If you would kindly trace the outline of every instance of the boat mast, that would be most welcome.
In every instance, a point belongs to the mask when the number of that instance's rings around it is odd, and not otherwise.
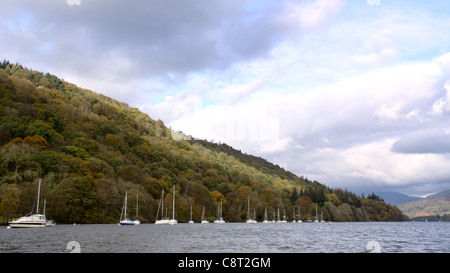
[[[39,179],[38,193],[37,202],[36,214],[40,213],[38,212],[39,210],[39,205],[40,191],[41,183],[41,179]]]
[[[161,199],[162,201],[161,205],[162,217],[161,219],[164,219],[164,187],[162,190],[162,195]]]
[[[125,203],[125,209],[124,207],[125,215],[124,213],[125,216],[125,220],[127,217],[127,192],[126,190]]]
[[[175,219],[174,214],[175,216],[175,184],[173,187],[173,215],[172,219]]]
[[[248,219],[250,219],[250,199],[248,196]]]
[[[137,199],[136,212],[136,220],[138,217],[138,195],[139,195],[137,192]]]
[[[317,202],[316,204],[316,221],[318,221],[318,216],[317,213],[318,215],[317,210]]]

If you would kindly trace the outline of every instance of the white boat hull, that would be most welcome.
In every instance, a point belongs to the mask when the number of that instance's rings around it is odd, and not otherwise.
[[[47,226],[45,222],[43,223],[38,222],[20,223],[15,223],[13,222],[9,224],[9,227],[14,228],[43,228]]]

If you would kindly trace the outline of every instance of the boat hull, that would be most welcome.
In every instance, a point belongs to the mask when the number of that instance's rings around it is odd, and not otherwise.
[[[9,227],[14,228],[42,228],[46,227],[46,223],[44,222],[10,222],[9,225]]]
[[[169,220],[168,219],[164,219],[162,220],[158,220],[154,223],[157,224],[169,224]]]

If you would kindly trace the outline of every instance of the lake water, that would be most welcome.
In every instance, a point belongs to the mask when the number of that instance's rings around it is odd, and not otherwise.
[[[115,224],[73,225],[57,225],[53,227],[28,229],[8,229],[4,226],[0,226],[0,253],[66,253],[74,249],[86,253],[224,253],[333,253],[337,252],[350,253],[357,253],[374,251],[385,253],[399,252],[410,253],[450,253],[450,222],[365,222],[363,223],[321,223],[247,224],[243,223],[209,224],[201,224],[197,223],[192,225],[182,223],[172,226],[166,225],[143,224],[136,226],[119,226]]]

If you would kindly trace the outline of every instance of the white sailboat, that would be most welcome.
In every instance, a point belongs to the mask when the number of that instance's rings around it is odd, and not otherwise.
[[[322,209],[321,216],[321,223],[325,223],[325,221],[323,219],[323,211]]]
[[[203,206],[202,217],[201,224],[208,224],[209,222],[205,217],[205,206]]]
[[[301,216],[300,212],[300,208],[299,206],[298,219],[297,223],[302,223],[303,221],[301,219],[300,214]]]
[[[124,207],[123,207],[120,219],[120,223],[119,221],[118,225],[136,225],[140,224],[140,221],[138,220],[133,221],[128,218],[127,215],[127,190],[126,192],[124,204]],[[122,221],[122,216],[124,216],[124,218]]]
[[[317,202],[316,205],[316,219],[313,221],[316,223],[320,222],[318,220],[317,206]]]
[[[282,223],[287,223],[286,217],[286,213],[284,208],[284,212],[283,219],[281,222]]]
[[[263,223],[269,223],[267,213],[267,206],[265,209],[265,213]]]
[[[19,218],[8,223],[8,228],[33,228],[50,226],[54,226],[55,224],[54,222],[50,220],[50,221],[46,219],[45,215],[45,211],[44,210],[44,214],[39,214],[39,203],[40,195],[41,179],[39,179],[38,192],[37,191],[36,213],[34,214],[33,215],[34,205],[31,212],[27,215]]]
[[[278,207],[277,210],[277,217],[278,215],[276,223],[282,223],[282,221],[280,219],[280,213]]]
[[[250,200],[248,196],[248,218],[246,222],[248,224],[253,224],[257,223],[257,221],[253,219],[250,218]]]
[[[175,184],[173,187],[173,212],[172,219],[170,219],[168,224],[173,225],[177,224],[177,220],[175,218]]]
[[[160,220],[157,220],[156,219],[155,224],[168,224],[169,222],[169,218],[166,216],[164,216],[164,187],[162,190],[162,194],[161,199],[159,204],[161,208],[161,212],[162,216]],[[158,219],[159,212],[159,208],[158,207],[158,212],[156,218],[157,219]]]
[[[296,223],[295,216],[295,206],[293,209],[293,218],[292,223]]]
[[[225,223],[225,222],[222,217],[222,199],[220,205],[218,205],[218,216],[216,220],[215,219],[214,223],[218,224],[222,224]]]
[[[194,224],[194,222],[192,216],[192,204],[190,207],[190,219],[189,224]]]

